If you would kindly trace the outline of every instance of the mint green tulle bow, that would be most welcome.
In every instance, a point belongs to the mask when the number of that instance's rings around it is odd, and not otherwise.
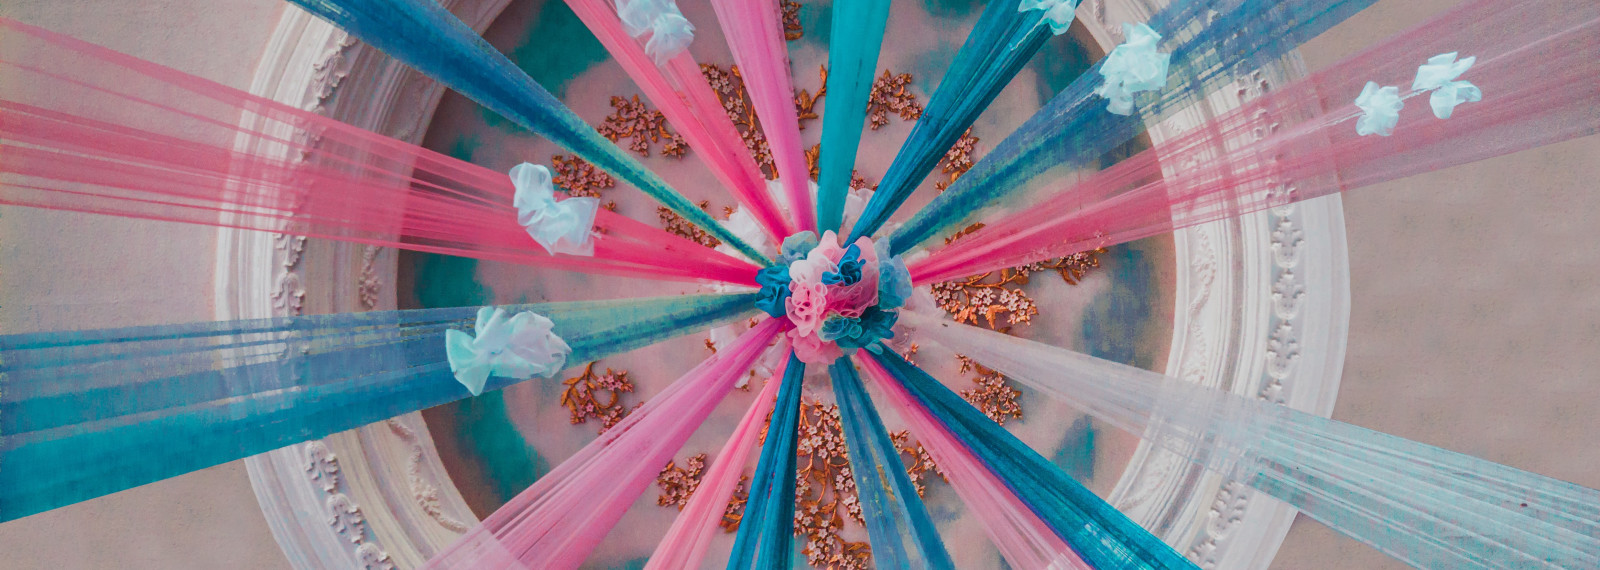
[[[1482,100],[1482,92],[1478,87],[1467,81],[1455,81],[1458,77],[1474,65],[1476,57],[1468,57],[1457,62],[1458,51],[1431,57],[1427,63],[1419,67],[1412,89],[1417,91],[1432,90],[1430,102],[1434,115],[1440,119],[1449,119],[1457,105],[1467,102],[1476,102]]]
[[[1171,54],[1156,51],[1156,45],[1163,37],[1146,24],[1125,24],[1123,28],[1126,41],[1115,48],[1105,59],[1099,70],[1105,81],[1094,93],[1109,100],[1107,109],[1110,113],[1127,116],[1131,114],[1134,92],[1161,90],[1166,85]]]
[[[648,31],[652,34],[645,46],[645,51],[652,56],[658,65],[662,65],[685,50],[693,40],[694,27],[682,14],[674,0],[617,0],[616,4],[618,15],[629,35],[638,38]]]
[[[1053,34],[1057,36],[1066,32],[1074,19],[1079,0],[1021,0],[1018,12],[1026,12],[1032,10],[1039,10],[1044,12],[1043,21],[1049,23]]]
[[[1358,135],[1363,136],[1374,134],[1381,136],[1390,136],[1399,119],[1399,112],[1404,106],[1397,87],[1391,86],[1380,87],[1377,83],[1369,81],[1354,103],[1363,111],[1356,124]]]
[[[447,330],[445,334],[447,358],[454,376],[474,395],[479,395],[490,376],[526,379],[536,376],[549,377],[564,369],[566,359],[572,350],[563,339],[553,333],[554,322],[529,310],[510,316],[504,308],[484,307],[478,311],[475,327],[476,337],[460,330]]]
[[[524,227],[532,238],[551,254],[562,254],[592,256],[594,249],[591,232],[599,205],[599,199],[588,197],[570,197],[559,202],[555,200],[555,193],[551,175],[545,167],[523,162],[510,170],[510,176],[515,187],[514,204],[518,211],[518,223]]]

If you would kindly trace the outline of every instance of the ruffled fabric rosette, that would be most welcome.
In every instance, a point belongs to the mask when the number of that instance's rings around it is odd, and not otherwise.
[[[898,319],[897,311],[912,294],[910,276],[902,259],[888,255],[887,248],[864,236],[844,246],[834,232],[827,231],[819,239],[813,232],[802,232],[784,240],[780,262],[763,270],[756,278],[761,287],[756,306],[774,317],[787,318],[793,326],[786,334],[798,358],[809,364],[826,365],[863,347],[873,351],[876,341],[894,337],[893,327]]]

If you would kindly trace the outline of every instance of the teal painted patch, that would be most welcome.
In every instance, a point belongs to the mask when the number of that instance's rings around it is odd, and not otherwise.
[[[610,57],[603,45],[599,42],[565,2],[544,2],[532,20],[532,26],[522,34],[522,42],[505,54],[510,60],[558,99],[565,98],[565,90],[570,82],[596,64],[606,61]],[[526,130],[493,112],[480,107],[480,113],[487,125],[506,131],[526,133]]]
[[[612,567],[612,570],[643,570],[648,561],[648,556],[630,560],[625,562],[620,565]]]
[[[1055,465],[1079,482],[1086,482],[1093,478],[1095,463],[1095,442],[1096,430],[1090,417],[1082,416],[1064,431],[1061,445],[1051,459]]]
[[[798,15],[803,30],[803,34],[799,42],[817,46],[826,49],[831,38],[832,8],[831,4],[801,2]]]
[[[506,503],[533,484],[551,469],[549,462],[530,446],[515,427],[507,411],[502,391],[494,391],[451,404],[457,449],[471,450],[470,459],[481,462],[480,466],[499,503]]]
[[[1153,365],[1156,356],[1146,347],[1141,347],[1140,340],[1148,335],[1156,324],[1149,299],[1156,298],[1156,271],[1150,259],[1137,244],[1124,244],[1113,247],[1100,257],[1103,270],[1112,273],[1109,289],[1100,293],[1085,311],[1082,327],[1085,351],[1092,356],[1146,369]]]
[[[441,406],[453,419],[455,449],[470,450],[465,459],[480,462],[481,470],[499,502],[506,502],[525,489],[550,469],[550,464],[521,436],[508,414],[502,392],[495,391]],[[493,298],[489,289],[476,279],[477,259],[416,253],[415,290],[419,304],[424,308],[457,307],[491,304]],[[457,140],[452,155],[463,146],[464,137]]]
[[[1041,104],[1048,101],[1088,70],[1093,63],[1087,50],[1079,43],[1065,36],[1050,39],[1041,50],[1030,60],[1028,67],[1036,73],[1038,80],[1035,85]]]
[[[476,136],[463,134],[458,136],[451,145],[447,154],[453,158],[467,162],[472,162],[475,152],[481,147],[482,143]]]

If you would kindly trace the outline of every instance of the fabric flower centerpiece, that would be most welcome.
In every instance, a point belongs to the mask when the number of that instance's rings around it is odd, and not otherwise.
[[[773,317],[786,318],[794,325],[787,335],[798,358],[809,364],[826,365],[861,348],[873,349],[878,340],[894,337],[892,329],[898,318],[897,311],[912,293],[910,278],[902,259],[888,255],[887,248],[864,237],[842,247],[835,232],[827,231],[819,239],[813,232],[805,232],[785,238],[778,264],[762,270],[756,278],[761,289],[755,305]]]

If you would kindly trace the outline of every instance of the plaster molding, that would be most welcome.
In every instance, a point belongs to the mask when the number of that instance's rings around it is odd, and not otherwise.
[[[1348,271],[1340,201],[1333,196],[1185,229],[1174,234],[1178,268],[1173,340],[1165,370],[1186,380],[1276,402],[1326,416],[1331,412],[1344,353],[1349,310]],[[292,564],[304,568],[381,568],[417,566],[477,522],[444,471],[420,414],[413,413],[245,460],[266,520]],[[439,86],[298,9],[286,9],[258,67],[250,91],[406,141],[419,141],[443,92]],[[393,309],[396,256],[392,249],[294,237],[287,226],[284,234],[220,230],[217,261],[218,320],[322,312]],[[1141,443],[1109,500],[1206,568],[1267,568],[1296,511],[1194,465],[1183,456]],[[1285,79],[1305,75],[1297,58],[1292,56],[1241,79],[1237,90],[1226,90],[1147,129],[1156,143],[1184,131]],[[1145,21],[1164,0],[1088,0],[1078,12],[1093,39],[1107,51],[1121,42],[1120,23]],[[444,0],[444,4],[475,29],[484,30],[510,0]],[[1188,156],[1164,161],[1171,170],[1204,156]],[[1273,117],[1263,117],[1262,129],[1272,129]]]

